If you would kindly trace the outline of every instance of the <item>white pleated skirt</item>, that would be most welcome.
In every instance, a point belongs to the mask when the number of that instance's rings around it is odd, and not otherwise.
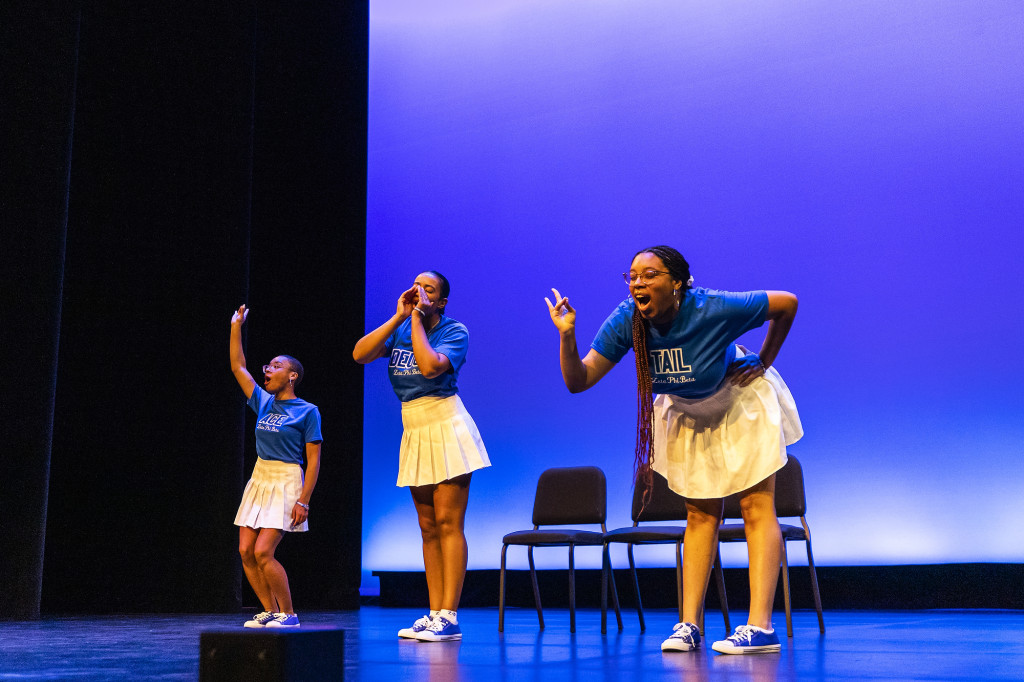
[[[780,469],[787,462],[786,447],[802,437],[803,431],[793,397],[779,373],[770,367],[764,376],[743,387],[727,384],[711,396],[701,399],[687,399],[667,394],[657,395],[654,402],[655,431],[652,468],[667,479],[670,488],[681,495],[697,499],[720,498],[746,489],[764,480]]]
[[[244,490],[241,502],[234,521],[234,525],[255,528],[272,528],[292,532],[304,532],[308,530],[308,520],[297,527],[292,525],[291,512],[301,493],[304,481],[304,473],[300,465],[276,460],[266,460],[258,457],[252,475]]]
[[[427,396],[402,403],[402,418],[404,430],[400,450],[400,459],[397,486],[404,487],[436,484],[491,465],[477,426],[457,395],[446,397]]]

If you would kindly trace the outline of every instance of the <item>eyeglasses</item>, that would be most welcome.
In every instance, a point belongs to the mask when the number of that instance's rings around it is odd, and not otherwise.
[[[273,370],[286,369],[290,371],[290,367],[280,364],[268,364],[263,366],[264,373],[268,373],[272,368]]]
[[[632,285],[641,281],[646,284],[651,283],[659,274],[671,274],[666,271],[658,271],[651,268],[640,273],[622,273],[622,277],[627,285]]]

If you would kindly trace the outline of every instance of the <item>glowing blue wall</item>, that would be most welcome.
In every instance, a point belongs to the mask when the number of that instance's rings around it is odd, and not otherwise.
[[[777,364],[798,399],[807,436],[791,449],[804,463],[816,552],[822,565],[1024,560],[1024,529],[989,524],[1010,518],[1024,495],[1024,418],[1020,265],[1024,176],[1024,8],[1019,2],[726,2],[541,0],[434,2],[390,0],[371,2],[370,107],[366,314],[371,327],[391,315],[398,295],[425,268],[439,269],[453,282],[448,312],[471,330],[470,354],[460,380],[463,399],[480,427],[495,466],[474,476],[468,520],[471,568],[497,568],[503,533],[528,526],[536,477],[550,465],[598,464],[609,478],[609,526],[628,525],[636,392],[631,354],[595,389],[574,397],[565,390],[557,367],[557,339],[542,299],[554,285],[578,308],[578,336],[585,349],[604,316],[627,294],[619,275],[637,248],[656,243],[674,244],[690,260],[697,284],[732,290],[775,288],[796,292],[802,307]],[[395,487],[401,412],[381,361],[366,369],[364,570],[422,569],[416,520],[408,491]],[[879,538],[873,528],[898,518],[903,534]],[[564,565],[563,552],[541,553],[541,566]],[[667,558],[645,550],[637,558],[659,564]]]

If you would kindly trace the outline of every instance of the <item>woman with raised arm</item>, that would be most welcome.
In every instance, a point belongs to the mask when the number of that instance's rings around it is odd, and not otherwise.
[[[239,549],[245,574],[264,610],[243,625],[249,628],[292,628],[300,625],[292,603],[288,579],[285,569],[274,557],[285,532],[307,532],[311,496],[318,477],[322,439],[320,414],[316,406],[297,397],[294,390],[303,378],[303,368],[299,361],[288,355],[277,356],[263,367],[263,388],[259,387],[247,369],[241,341],[241,329],[249,312],[243,304],[232,316],[230,338],[230,358],[232,372],[246,396],[249,407],[257,414],[256,443],[258,458],[251,478],[246,487],[234,522],[239,528]]]
[[[465,326],[444,314],[450,290],[448,279],[434,270],[418,274],[412,286],[399,296],[395,315],[359,340],[353,351],[353,358],[362,365],[387,356],[390,381],[402,405],[403,432],[397,485],[410,488],[421,531],[423,556],[429,596],[429,613],[398,633],[398,637],[428,641],[461,640],[457,611],[467,567],[467,547],[464,524],[472,471],[491,465],[477,427],[458,396],[457,375],[466,358],[469,334]]]
[[[748,622],[711,647],[721,653],[755,653],[779,651],[781,646],[770,621],[780,564],[782,540],[774,505],[775,473],[786,463],[786,447],[803,435],[791,394],[772,366],[797,313],[797,297],[781,290],[732,293],[693,287],[689,265],[679,252],[665,245],[639,250],[624,277],[631,295],[605,320],[585,357],[579,355],[575,335],[576,310],[554,289],[555,302],[545,298],[552,320],[560,334],[560,364],[565,383],[573,394],[590,388],[633,348],[635,353],[639,408],[636,451],[636,485],[650,486],[652,469],[666,478],[670,488],[687,499],[687,524],[683,571],[683,620],[662,644],[662,651],[690,651],[699,647],[701,636],[697,626],[714,558],[725,496],[739,492],[748,545],[751,601]],[[769,325],[760,353],[750,353],[735,344],[736,338],[767,321]]]

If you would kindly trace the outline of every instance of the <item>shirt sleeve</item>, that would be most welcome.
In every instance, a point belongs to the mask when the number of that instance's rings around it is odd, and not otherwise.
[[[384,348],[386,352],[385,356],[391,355],[390,354],[395,345],[396,339],[400,330],[401,330],[404,322],[391,333],[385,342]]]
[[[441,330],[435,345],[432,345],[434,351],[447,357],[453,370],[457,373],[465,361],[468,350],[468,329],[460,323],[455,323]]]
[[[634,305],[631,300],[627,299],[612,312],[599,329],[590,347],[614,363],[619,362],[633,346],[632,329],[632,317]]]
[[[717,291],[713,293],[718,311],[718,317],[727,328],[726,335],[733,340],[745,333],[764,324],[767,318],[768,306],[768,299],[766,291],[732,292]]]
[[[304,443],[319,442],[323,440],[321,432],[321,417],[318,409],[315,407],[307,413],[304,426]]]
[[[258,416],[264,412],[268,403],[273,401],[273,396],[257,385],[246,403]]]

